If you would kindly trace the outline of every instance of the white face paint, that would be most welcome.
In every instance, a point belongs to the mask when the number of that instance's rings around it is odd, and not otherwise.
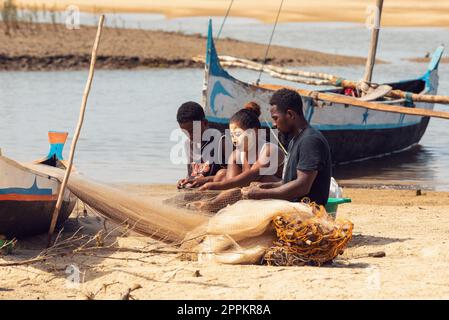
[[[247,142],[247,150],[251,150],[256,144],[257,139],[255,130],[251,129],[247,130],[246,131],[236,126],[235,124],[231,123],[230,126],[230,133],[232,142],[234,146],[238,147],[243,150],[243,149],[245,145],[245,139]]]
[[[235,129],[230,129],[230,134],[233,145],[236,146],[240,145],[240,143],[242,143],[244,139],[244,130],[243,130],[239,128]]]

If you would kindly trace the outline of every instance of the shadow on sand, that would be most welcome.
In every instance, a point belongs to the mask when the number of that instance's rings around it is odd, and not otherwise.
[[[382,237],[370,235],[356,234],[357,235],[353,235],[352,239],[349,243],[348,248],[355,248],[365,246],[379,246],[386,245],[391,243],[402,242],[410,240],[412,240],[412,238],[396,238]]]

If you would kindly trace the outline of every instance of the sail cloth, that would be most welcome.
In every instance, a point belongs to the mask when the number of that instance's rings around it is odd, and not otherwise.
[[[352,224],[348,221],[333,221],[322,208],[318,213],[316,207],[305,203],[296,203],[280,200],[238,200],[237,189],[228,193],[229,197],[220,197],[220,205],[227,199],[233,204],[225,207],[212,216],[196,210],[187,210],[186,205],[191,200],[198,200],[202,195],[197,191],[180,193],[183,197],[171,199],[171,203],[177,204],[177,207],[164,202],[136,195],[126,191],[91,181],[75,173],[70,178],[67,186],[72,193],[103,216],[119,224],[125,223],[133,230],[144,235],[167,242],[182,244],[181,248],[192,253],[194,257],[201,261],[232,264],[249,264],[260,263],[264,260],[273,265],[294,265],[312,262],[319,265],[325,262],[330,261],[343,251],[352,234]],[[64,174],[63,170],[43,165],[27,164],[26,167],[34,171],[62,180]]]

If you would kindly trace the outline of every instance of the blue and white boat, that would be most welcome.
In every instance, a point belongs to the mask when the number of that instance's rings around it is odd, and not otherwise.
[[[304,113],[309,123],[324,134],[330,145],[334,164],[366,159],[403,151],[418,143],[424,134],[429,123],[429,117],[411,115],[366,109],[345,104],[332,103],[324,107],[317,107],[311,97],[303,97]],[[223,129],[228,127],[230,117],[244,106],[248,101],[256,101],[261,107],[261,120],[267,120],[268,126],[271,118],[269,100],[274,91],[261,86],[245,83],[236,79],[223,69],[216,51],[212,34],[212,28],[210,23],[208,33],[204,85],[203,90],[203,104],[208,121],[216,128]],[[437,48],[427,69],[422,76],[416,79],[388,83],[392,88],[408,92],[420,94],[436,94],[438,87],[438,66],[445,47]],[[432,103],[415,103],[406,99],[396,100],[391,100],[381,97],[374,101],[391,105],[432,110],[434,106]],[[344,88],[326,89],[319,89],[315,91],[344,95]]]

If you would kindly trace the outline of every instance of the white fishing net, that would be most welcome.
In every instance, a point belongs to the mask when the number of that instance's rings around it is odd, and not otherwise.
[[[265,262],[272,265],[297,265],[306,263],[321,264],[330,261],[343,251],[352,235],[352,223],[348,221],[335,221],[327,215],[324,208],[304,203],[297,203],[280,200],[241,200],[241,193],[239,189],[233,189],[228,191],[203,193],[198,191],[180,191],[178,195],[164,202],[130,193],[126,191],[90,181],[77,174],[73,174],[69,180],[68,187],[72,193],[103,216],[119,224],[126,223],[130,229],[156,239],[177,244],[186,252],[191,253],[187,257],[210,262],[234,264],[251,264]],[[62,180],[64,172],[60,169],[39,165],[27,165],[31,169]],[[211,204],[213,209],[223,208],[213,215],[198,211],[197,205],[190,205],[198,202]]]

